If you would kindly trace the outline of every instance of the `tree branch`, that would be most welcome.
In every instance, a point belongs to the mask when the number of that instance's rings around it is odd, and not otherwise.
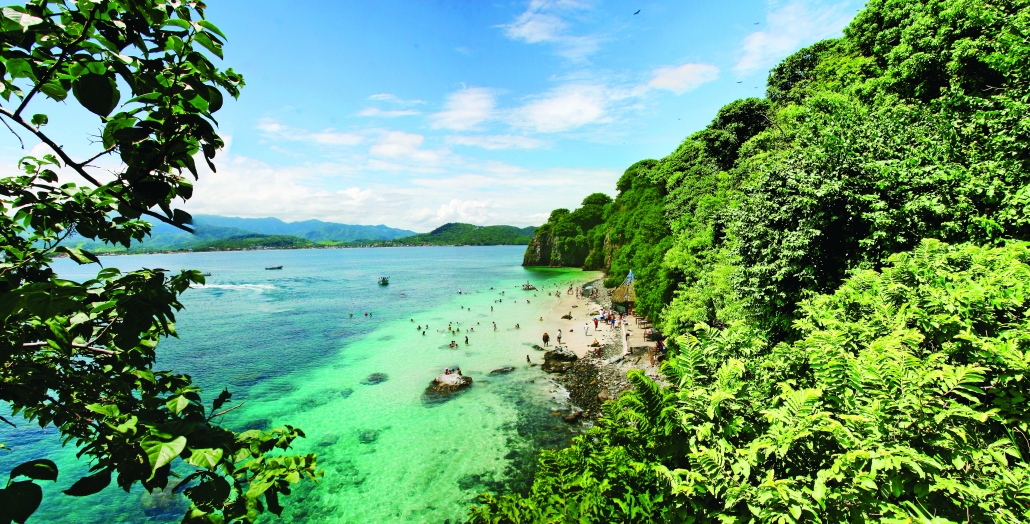
[[[245,401],[241,401],[240,404],[219,412],[213,414],[208,417],[208,421],[216,417],[224,415],[244,405]]]
[[[50,80],[53,75],[67,58],[70,50],[86,39],[89,35],[89,30],[90,26],[94,20],[96,9],[90,11],[88,19],[84,24],[80,36],[75,39],[65,46],[61,55],[54,64],[25,97],[12,115],[20,119],[20,115],[34,95],[38,93],[42,85],[44,85]]]
[[[20,136],[11,127],[7,122],[8,121],[4,120],[0,119],[12,134],[14,134],[19,141],[21,146],[21,149],[25,149],[24,143]]]
[[[78,163],[71,159],[64,150],[39,129],[15,114],[6,108],[0,107],[0,116],[5,116],[32,133],[55,152],[67,166],[71,167],[78,174],[97,187],[104,185],[84,170],[84,166],[88,163]],[[157,219],[168,224],[193,234],[193,229],[178,223],[164,216],[145,209],[141,209],[131,204],[122,197],[117,195],[118,200],[140,213]]]
[[[84,344],[74,344],[74,343],[70,346],[77,349],[84,349],[95,352],[109,355],[113,355],[117,354],[113,351]],[[50,345],[46,342],[34,342],[32,343],[25,343],[21,345],[24,347],[42,347]]]

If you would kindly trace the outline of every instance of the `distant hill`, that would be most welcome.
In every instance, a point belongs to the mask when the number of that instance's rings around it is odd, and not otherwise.
[[[290,235],[308,239],[314,242],[351,242],[359,240],[389,240],[416,235],[414,231],[392,228],[382,225],[352,225],[312,220],[293,222],[285,222],[276,218],[245,218],[210,215],[196,215],[193,224],[232,228],[267,235]]]
[[[406,245],[410,246],[423,245],[528,245],[536,227],[519,228],[512,226],[501,225],[497,226],[478,226],[462,223],[448,223],[428,233],[415,235],[393,240],[379,245]]]
[[[137,253],[194,250],[312,247],[319,243],[330,245],[344,244],[359,241],[380,241],[415,235],[414,231],[392,228],[382,225],[371,226],[342,224],[312,220],[288,223],[276,218],[259,218],[255,219],[209,215],[197,215],[192,225],[195,235],[161,222],[153,224],[150,237],[128,249],[87,240],[76,235],[70,237],[64,243],[99,253]],[[301,240],[288,242],[281,238],[287,236]],[[234,239],[230,242],[216,242],[224,239]]]

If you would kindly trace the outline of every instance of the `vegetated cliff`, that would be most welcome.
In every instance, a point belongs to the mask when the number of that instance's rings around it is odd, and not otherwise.
[[[527,249],[523,262],[523,266],[577,267],[582,266],[590,253],[591,246],[589,236],[604,220],[605,214],[612,201],[611,197],[602,193],[594,193],[584,199],[580,208],[572,212],[564,208],[554,210],[545,224],[537,228],[534,236]]]
[[[583,266],[606,269],[612,282],[627,268],[634,270],[638,305],[669,336],[671,356],[663,365],[666,387],[639,373],[630,377],[635,389],[605,408],[603,419],[567,449],[545,455],[529,496],[484,497],[471,522],[842,522],[876,520],[907,522],[1030,522],[1030,505],[1024,495],[1030,485],[1030,410],[1025,402],[1030,365],[1030,294],[1026,293],[1030,251],[1030,0],[870,0],[839,39],[820,42],[787,58],[769,73],[766,97],[734,101],[721,109],[708,127],[688,137],[670,156],[633,165],[619,183],[619,196],[605,208],[603,223],[582,234],[587,241]],[[538,253],[552,255],[561,242],[540,238]],[[557,262],[570,265],[579,259],[563,255]],[[561,209],[550,223],[570,214]]]

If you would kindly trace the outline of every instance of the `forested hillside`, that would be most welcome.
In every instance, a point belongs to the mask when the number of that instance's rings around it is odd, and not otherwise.
[[[670,385],[663,388],[641,374],[630,375],[635,389],[608,405],[597,426],[564,450],[545,454],[532,492],[527,496],[485,497],[472,516],[474,522],[1030,522],[1030,413],[1026,405],[1030,367],[1030,252],[1025,242],[1030,236],[1030,1],[872,0],[839,38],[820,42],[789,57],[770,72],[765,98],[734,101],[721,109],[707,128],[691,135],[668,157],[633,164],[619,182],[617,199],[601,204],[603,221],[589,229],[569,227],[577,211],[556,210],[527,251],[526,265],[581,266],[606,270],[612,283],[635,271],[638,307],[668,334],[673,356],[661,367]]]
[[[461,245],[523,245],[528,244],[534,232],[534,227],[519,228],[514,226],[501,225],[493,226],[476,226],[472,224],[458,223],[447,223],[428,233],[414,235],[385,242],[374,242],[375,245],[386,246],[419,246],[442,245],[450,246]]]

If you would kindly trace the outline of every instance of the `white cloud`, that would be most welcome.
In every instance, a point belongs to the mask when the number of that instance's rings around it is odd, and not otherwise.
[[[374,101],[388,102],[397,104],[406,105],[420,104],[425,103],[421,100],[405,100],[400,98],[395,95],[387,93],[372,94],[368,99]]]
[[[405,116],[418,115],[422,112],[415,110],[383,110],[373,107],[367,107],[358,112],[358,116],[381,117],[385,117],[389,118]]]
[[[256,127],[267,136],[274,139],[309,143],[318,145],[351,146],[362,143],[365,139],[362,135],[351,133],[340,132],[330,129],[316,132],[312,132],[284,125],[272,119],[264,118],[259,121]]]
[[[713,65],[700,63],[688,63],[675,67],[665,67],[653,70],[653,78],[647,83],[649,87],[668,90],[680,94],[693,90],[705,83],[717,80],[719,73],[719,68]]]
[[[494,217],[489,213],[490,201],[464,200],[452,199],[451,201],[440,206],[435,215],[436,221],[441,223],[454,222],[461,222],[477,224],[482,224]]]
[[[473,87],[463,89],[449,95],[443,111],[430,115],[431,127],[436,129],[467,130],[472,129],[477,125],[493,117],[495,105],[494,94],[490,89]]]
[[[766,29],[754,32],[745,37],[742,47],[742,56],[733,69],[740,74],[748,74],[769,68],[788,55],[804,45],[823,39],[839,35],[841,31],[850,21],[852,13],[847,13],[847,3],[829,3],[817,1],[812,2],[796,1],[772,10],[767,14]]]
[[[575,61],[581,61],[598,49],[601,39],[592,35],[572,35],[567,32],[571,24],[564,17],[578,14],[591,8],[590,4],[573,0],[532,0],[526,10],[511,22],[500,26],[508,38],[532,44],[547,43],[555,45],[557,54]]]
[[[529,137],[516,135],[452,135],[447,137],[447,142],[453,144],[479,147],[490,150],[505,149],[533,149],[543,147],[546,143],[541,140]]]
[[[378,143],[370,148],[370,154],[377,156],[396,158],[408,156],[416,152],[424,140],[424,136],[419,134],[411,134],[397,131],[389,133]]]
[[[608,121],[607,111],[610,101],[618,97],[605,87],[597,85],[566,85],[552,91],[543,97],[529,102],[511,113],[510,122],[514,125],[546,133],[564,131],[577,128],[587,124]]]

